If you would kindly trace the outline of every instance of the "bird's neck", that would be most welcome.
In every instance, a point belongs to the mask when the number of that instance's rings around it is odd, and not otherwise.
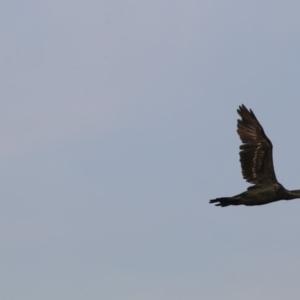
[[[288,191],[287,196],[287,200],[291,200],[293,199],[300,198],[300,190],[290,190],[292,191]]]

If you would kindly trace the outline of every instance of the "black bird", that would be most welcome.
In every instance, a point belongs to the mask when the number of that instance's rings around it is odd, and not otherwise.
[[[232,197],[223,197],[210,200],[210,203],[216,203],[216,206],[225,207],[231,205],[245,205],[250,206],[267,204],[273,202],[281,200],[290,200],[300,198],[300,190],[287,190],[277,181],[273,165],[272,150],[273,147],[271,142],[264,132],[264,130],[251,109],[249,110],[242,104],[237,111],[241,118],[242,119],[238,119],[237,127],[237,131],[242,142],[239,153],[243,177],[246,181],[254,185],[249,187],[245,192]]]

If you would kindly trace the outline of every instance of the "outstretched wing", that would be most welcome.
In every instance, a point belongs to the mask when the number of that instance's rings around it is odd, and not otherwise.
[[[258,185],[262,185],[274,183],[278,183],[276,177],[273,164],[272,151],[273,145],[266,135],[262,127],[251,109],[249,110],[242,104],[237,111],[242,120],[238,119],[237,131],[243,144],[240,147],[240,159],[243,177],[247,182]]]

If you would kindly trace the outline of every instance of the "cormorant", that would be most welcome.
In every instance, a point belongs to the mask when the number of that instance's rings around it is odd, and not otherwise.
[[[238,119],[237,127],[237,131],[242,142],[239,153],[243,177],[246,181],[254,185],[249,187],[245,192],[232,197],[223,197],[210,200],[210,203],[216,203],[216,206],[225,207],[231,205],[245,205],[250,206],[267,204],[273,202],[281,200],[290,200],[300,198],[300,190],[287,190],[277,181],[273,165],[272,150],[273,146],[256,117],[251,109],[249,110],[242,104],[237,111],[241,118],[242,119]]]

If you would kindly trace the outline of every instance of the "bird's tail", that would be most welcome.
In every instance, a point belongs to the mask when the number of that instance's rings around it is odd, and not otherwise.
[[[209,203],[216,203],[215,206],[219,206],[224,207],[231,205],[239,205],[241,204],[239,200],[239,198],[235,197],[223,197],[221,198],[217,198],[212,200],[211,199]]]

